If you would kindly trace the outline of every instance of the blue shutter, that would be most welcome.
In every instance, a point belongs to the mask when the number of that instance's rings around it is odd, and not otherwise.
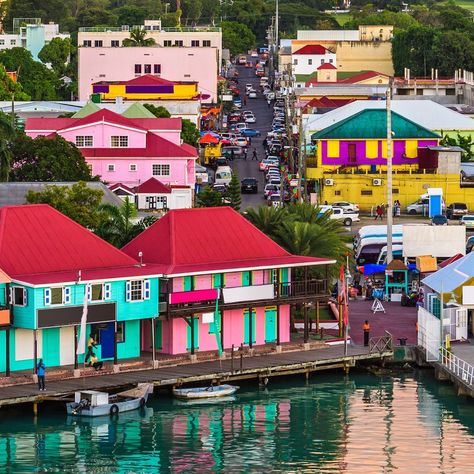
[[[51,303],[51,289],[49,288],[45,288],[44,291],[44,304],[46,305],[50,305]]]
[[[126,283],[126,300],[127,302],[131,301],[131,283],[132,282],[128,281]]]
[[[150,280],[144,280],[144,298],[145,300],[149,300],[150,298],[150,292],[151,294],[150,287]]]
[[[24,304],[22,305],[26,306],[28,305],[28,301],[27,290],[26,288],[23,288],[23,302]]]
[[[87,300],[88,302],[92,301],[92,288],[90,284],[88,284],[86,285],[87,291]]]
[[[106,283],[104,286],[104,299],[106,300],[110,300],[111,298],[111,285],[110,283]]]
[[[69,287],[65,287],[64,290],[64,304],[70,304],[71,302],[71,288]]]

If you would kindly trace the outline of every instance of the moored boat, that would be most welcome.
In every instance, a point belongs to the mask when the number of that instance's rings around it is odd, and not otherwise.
[[[209,398],[226,397],[234,394],[239,388],[238,386],[223,384],[224,385],[211,386],[207,387],[185,388],[173,388],[173,393],[177,398],[184,399],[202,399]]]
[[[149,394],[153,392],[153,384],[145,383],[140,383],[136,388],[128,390],[111,395],[105,392],[89,390],[75,392],[75,401],[66,404],[67,412],[69,415],[78,416],[92,417],[108,415],[116,415],[121,412],[125,412],[137,409],[144,406],[148,399]]]

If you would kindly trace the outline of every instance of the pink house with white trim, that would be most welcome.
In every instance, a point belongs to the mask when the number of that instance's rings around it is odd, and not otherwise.
[[[251,348],[255,345],[273,344],[279,346],[290,341],[290,306],[327,299],[327,279],[313,279],[307,271],[310,267],[331,265],[336,261],[323,258],[299,256],[290,254],[230,207],[172,210],[124,247],[122,251],[134,258],[139,256],[144,265],[158,265],[164,277],[160,280],[159,315],[155,327],[142,325],[143,345],[152,348],[152,334],[154,333],[155,349],[167,354],[194,353],[198,351],[215,351],[221,346],[224,350],[243,345]],[[309,340],[308,319],[306,314],[304,342]]]
[[[28,118],[25,127],[26,134],[31,137],[59,135],[77,146],[90,166],[93,175],[99,175],[103,181],[111,183],[122,183],[127,186],[134,187],[154,176],[167,185],[184,185],[194,189],[195,181],[195,162],[197,158],[196,148],[181,142],[181,118],[128,118],[107,109],[102,109],[83,118]]]

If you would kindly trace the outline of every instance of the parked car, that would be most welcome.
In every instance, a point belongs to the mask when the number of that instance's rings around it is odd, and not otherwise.
[[[269,157],[267,158],[262,160],[259,164],[259,170],[262,171],[267,171],[270,166],[279,164],[279,161]]]
[[[239,130],[241,131],[241,135],[247,137],[259,137],[261,136],[261,132],[258,130],[257,130],[250,128],[246,128]]]
[[[468,214],[468,209],[466,204],[464,203],[457,202],[449,205],[446,210],[446,217],[449,219],[461,218],[463,216]]]
[[[246,115],[245,114],[244,119],[245,123],[256,123],[256,117],[253,115],[248,115],[250,114]]]
[[[461,217],[459,222],[461,226],[462,225],[466,225],[466,229],[474,229],[474,215],[465,215]]]
[[[267,201],[269,206],[278,207],[282,205],[283,204],[281,201],[281,196],[279,192],[270,195]]]
[[[207,168],[197,163],[195,165],[195,172],[196,180],[201,183],[205,184],[209,183],[209,177]]]
[[[228,186],[231,180],[232,176],[232,169],[228,166],[219,166],[216,171],[215,176],[215,184],[222,184],[226,186]]]
[[[240,122],[236,124],[236,129],[240,132],[242,132],[242,130],[247,128],[247,124],[244,122]]]
[[[214,184],[213,186],[213,190],[216,191],[217,191],[221,194],[225,194],[227,190],[227,187],[223,184]]]
[[[448,225],[448,220],[446,216],[442,215],[436,215],[432,217],[431,222],[432,225],[441,225],[443,226]]]
[[[474,236],[471,236],[467,239],[466,244],[466,254],[471,252],[473,250],[474,246]]]
[[[257,92],[255,91],[250,91],[248,94],[248,98],[251,99],[256,99],[257,97]]]
[[[234,141],[234,145],[241,147],[244,147],[248,145],[248,140],[244,137],[237,137]]]
[[[277,186],[273,184],[266,184],[264,190],[264,198],[267,199],[268,199],[269,196],[275,193],[278,193],[280,188]]]
[[[232,151],[234,152],[234,156],[239,157],[241,157],[244,153],[243,148],[239,146],[233,145],[234,146],[230,146],[222,147],[221,151],[222,155],[228,158],[232,155]]]
[[[342,201],[340,202],[336,202],[332,204],[332,207],[336,207],[341,208],[346,212],[351,212],[358,213],[359,211],[359,205],[348,202]]]
[[[474,178],[474,162],[464,162],[466,163],[461,163],[461,167],[460,165],[461,170],[460,172],[462,181],[466,181],[473,180]]]
[[[249,178],[244,178],[241,182],[241,192],[244,193],[258,193],[258,182],[256,178],[251,177]]]

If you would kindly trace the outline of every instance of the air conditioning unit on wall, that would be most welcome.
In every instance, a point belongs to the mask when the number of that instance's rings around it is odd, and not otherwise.
[[[382,179],[380,179],[376,178],[378,179],[373,179],[372,182],[373,186],[381,186],[382,184]]]
[[[333,186],[334,184],[334,180],[332,179],[325,179],[324,181],[324,185],[327,186]]]

